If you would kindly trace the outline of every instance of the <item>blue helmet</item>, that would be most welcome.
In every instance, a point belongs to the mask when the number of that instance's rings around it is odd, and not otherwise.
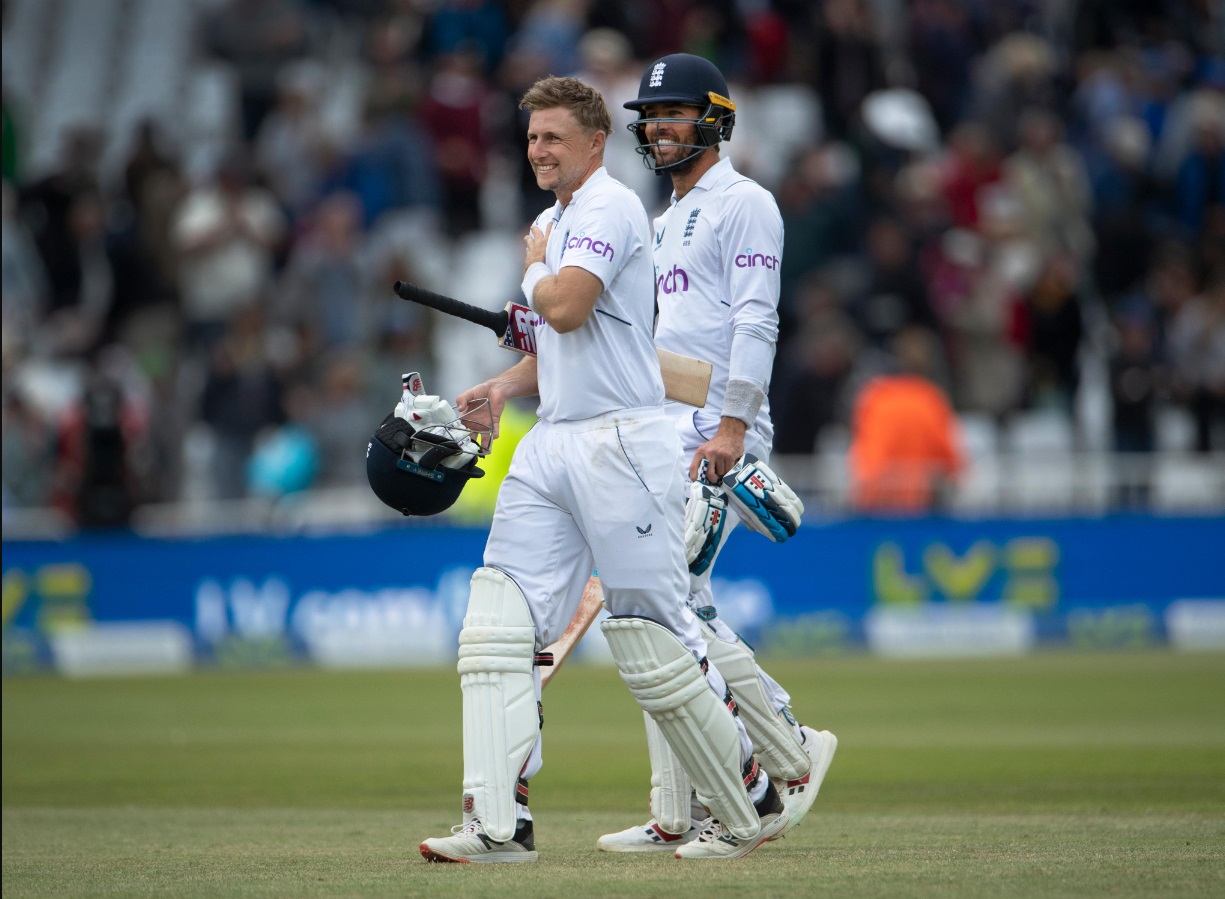
[[[729,98],[726,80],[717,67],[706,59],[690,54],[680,53],[665,56],[652,63],[643,76],[637,98],[624,104],[625,108],[638,111],[640,117],[628,126],[638,142],[637,151],[643,156],[645,164],[658,174],[687,165],[706,149],[730,138],[735,122],[735,103]],[[698,143],[683,146],[693,151],[680,160],[661,166],[651,152],[655,146],[647,137],[646,124],[671,122],[696,125]],[[642,110],[647,104],[679,103],[696,107],[703,110],[696,119],[647,118]]]

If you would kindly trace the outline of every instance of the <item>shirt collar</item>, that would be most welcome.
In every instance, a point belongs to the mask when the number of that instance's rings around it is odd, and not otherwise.
[[[730,158],[724,155],[717,163],[705,172],[691,190],[698,190],[709,191],[722,179],[734,173]],[[674,191],[671,198],[671,204],[674,205],[679,201]]]
[[[567,206],[571,205],[590,188],[597,183],[610,178],[605,166],[601,165],[588,178],[581,187],[574,191],[572,195],[571,202]],[[558,201],[559,206],[561,201]]]

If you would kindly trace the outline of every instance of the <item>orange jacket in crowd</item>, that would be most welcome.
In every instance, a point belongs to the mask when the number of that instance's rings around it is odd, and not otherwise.
[[[956,417],[943,392],[927,379],[912,375],[891,375],[874,378],[867,383],[857,398],[852,423],[851,463],[853,502],[858,509],[918,511],[932,507],[942,486],[955,480],[964,466]]]

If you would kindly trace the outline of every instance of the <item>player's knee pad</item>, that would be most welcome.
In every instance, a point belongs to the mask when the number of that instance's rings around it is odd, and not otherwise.
[[[515,582],[501,571],[482,566],[472,576],[468,609],[460,635],[459,669],[463,696],[464,796],[465,820],[479,816],[491,838],[501,841],[512,839],[516,821],[515,806],[520,774],[537,739],[540,726],[540,713],[533,670],[536,631],[525,598]]]
[[[743,641],[733,642],[708,636],[708,657],[724,677],[738,706],[741,719],[758,755],[771,775],[789,780],[801,777],[810,769],[810,759],[796,740],[791,727],[779,717],[761,683],[754,654]]]
[[[648,752],[652,771],[651,778],[650,807],[652,815],[663,830],[675,834],[683,833],[690,827],[692,815],[691,806],[692,784],[679,759],[668,744],[666,739],[649,713],[644,711]]]
[[[649,619],[628,616],[605,619],[601,625],[622,678],[641,707],[655,722],[692,781],[699,799],[738,838],[752,838],[760,829],[760,821],[746,790],[741,774],[740,732],[729,708],[713,694],[694,655],[669,629]]]

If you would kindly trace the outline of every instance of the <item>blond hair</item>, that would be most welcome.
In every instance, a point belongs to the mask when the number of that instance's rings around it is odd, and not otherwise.
[[[607,135],[611,133],[611,114],[603,97],[595,88],[575,78],[549,76],[536,82],[524,95],[519,105],[520,109],[535,111],[557,108],[566,108],[571,112],[578,124],[588,132],[602,131]]]

